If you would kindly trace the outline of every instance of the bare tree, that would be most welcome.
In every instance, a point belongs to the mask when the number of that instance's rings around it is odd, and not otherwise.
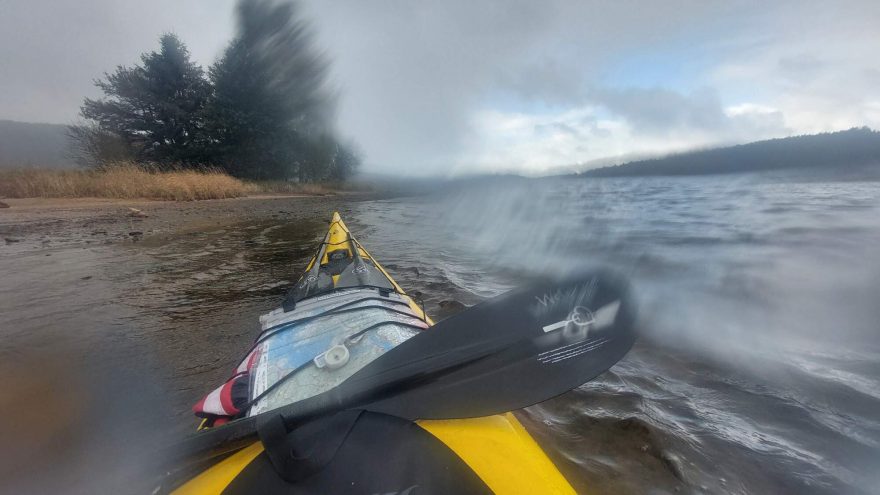
[[[68,147],[67,156],[80,166],[95,168],[101,168],[116,162],[134,159],[129,146],[122,138],[110,132],[103,130],[96,124],[75,124],[67,127]]]

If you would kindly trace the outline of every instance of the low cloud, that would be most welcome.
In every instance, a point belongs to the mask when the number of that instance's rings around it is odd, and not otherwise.
[[[587,162],[604,157],[666,151],[868,125],[880,128],[880,68],[875,59],[880,50],[880,2],[846,1],[825,4],[726,2],[629,3],[548,1],[365,2],[305,2],[303,12],[313,21],[319,40],[334,63],[331,73],[341,96],[337,117],[339,129],[362,146],[368,171],[409,174],[440,174],[504,169],[537,173],[555,166]],[[67,123],[73,119],[83,96],[94,95],[91,80],[153,48],[162,31],[176,31],[203,65],[208,65],[230,37],[233,0],[127,5],[107,0],[86,0],[69,5],[6,0],[0,22],[0,95],[0,118]]]
[[[204,65],[210,64],[232,36],[232,19],[234,0],[189,1],[157,0],[146,2],[121,2],[112,0],[47,1],[21,0],[0,0],[0,96],[0,119],[69,124],[76,119],[84,97],[98,96],[92,81],[118,66],[138,63],[140,54],[157,49],[159,37],[165,32],[175,32],[186,42],[195,60]]]
[[[863,125],[879,125],[876,87],[859,82],[850,93],[841,86],[804,84],[835,72],[839,76],[867,80],[875,63],[856,54],[880,49],[867,24],[880,25],[877,9],[866,2],[851,2],[810,12],[795,3],[775,5],[771,10],[754,4],[648,6],[636,10],[602,3],[550,3],[542,5],[482,3],[478,9],[458,1],[435,7],[398,11],[373,8],[378,24],[399,23],[378,35],[383,43],[359,43],[357,67],[347,63],[345,38],[329,43],[339,55],[341,80],[347,81],[339,125],[364,143],[369,163],[377,170],[413,173],[438,173],[497,170],[539,173],[560,165],[587,162],[607,156],[676,151],[694,147],[734,143]],[[642,68],[636,64],[634,81],[608,79],[609,67],[632,58],[654,60],[662,77],[639,79]],[[334,23],[375,37],[369,16],[356,27],[339,18]],[[368,70],[364,65],[378,61],[389,72]],[[795,27],[809,25],[813,42]],[[859,48],[849,47],[855,25]],[[315,7],[318,20],[328,14]],[[373,114],[386,117],[365,123]],[[370,81],[369,88],[353,81]]]

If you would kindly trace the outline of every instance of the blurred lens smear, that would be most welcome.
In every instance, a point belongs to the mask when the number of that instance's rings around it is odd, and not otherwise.
[[[880,132],[880,100],[878,3],[853,1],[818,4],[546,2],[302,2],[258,0],[124,2],[89,0],[67,4],[6,0],[0,11],[0,136],[0,493],[153,493],[167,468],[160,452],[197,428],[190,406],[226,379],[259,330],[258,316],[277,307],[321,240],[332,211],[339,211],[357,238],[437,320],[538,278],[602,265],[628,275],[638,300],[641,339],[622,361],[589,384],[516,413],[576,491],[586,493],[731,493],[870,494],[880,485]]]

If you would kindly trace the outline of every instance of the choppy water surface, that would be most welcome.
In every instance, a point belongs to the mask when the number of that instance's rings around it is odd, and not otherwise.
[[[233,218],[185,231],[147,234],[142,242],[90,243],[29,239],[7,246],[0,257],[3,340],[0,351],[24,392],[45,391],[38,405],[67,385],[57,377],[82,366],[77,362],[53,374],[45,343],[64,348],[103,372],[85,388],[95,396],[62,397],[50,406],[97,418],[72,441],[101,446],[103,455],[71,469],[73,478],[119,461],[134,466],[140,461],[118,440],[139,431],[158,440],[192,429],[189,406],[223,379],[256,334],[258,315],[273,308],[314,249],[332,209],[338,207],[355,234],[408,291],[421,293],[429,313],[442,316],[455,300],[470,305],[542,274],[605,264],[630,274],[640,301],[640,323],[645,335],[632,352],[609,372],[574,391],[521,413],[521,417],[580,492],[597,493],[877,493],[880,473],[880,183],[809,180],[789,176],[751,175],[701,178],[491,181],[421,197],[374,201],[329,200],[302,207],[298,199],[280,202],[258,220]],[[59,440],[50,432],[25,438],[35,451]],[[23,372],[35,369],[46,371],[45,380]],[[37,416],[29,426],[44,431]]]
[[[558,399],[529,409],[525,415],[535,432],[582,490],[646,492],[819,493],[876,493],[880,482],[880,183],[800,181],[790,176],[726,176],[707,178],[514,181],[470,187],[427,199],[401,199],[364,204],[353,220],[363,242],[394,264],[419,267],[419,274],[404,271],[398,275],[404,287],[417,288],[435,301],[452,296],[470,304],[538,274],[593,264],[610,265],[630,274],[641,302],[640,321],[646,337],[625,360],[598,379]]]

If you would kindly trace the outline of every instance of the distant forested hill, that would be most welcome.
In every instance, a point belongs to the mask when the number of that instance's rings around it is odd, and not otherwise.
[[[619,176],[693,175],[732,173],[811,167],[842,171],[873,164],[880,165],[880,133],[865,127],[836,132],[775,139],[728,147],[682,153],[659,158],[634,161],[619,165],[587,170],[579,175],[604,177]]]
[[[66,126],[55,124],[29,123],[5,120],[0,120],[0,167],[14,167],[25,166],[58,168],[74,166],[71,160],[66,157],[67,147]]]

